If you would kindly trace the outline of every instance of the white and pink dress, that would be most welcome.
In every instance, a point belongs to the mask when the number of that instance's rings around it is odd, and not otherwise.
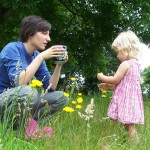
[[[108,115],[109,117],[114,120],[118,120],[120,122],[124,124],[144,124],[144,109],[143,104],[142,93],[140,83],[140,64],[139,64],[133,59],[127,61],[130,63],[130,69],[129,73],[127,73],[118,85],[116,85],[110,105],[109,104]]]

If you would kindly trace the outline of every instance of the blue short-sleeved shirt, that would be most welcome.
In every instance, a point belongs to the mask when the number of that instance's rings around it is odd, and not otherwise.
[[[29,54],[25,48],[23,44],[24,43],[17,41],[19,42],[12,42],[6,45],[3,49],[0,54],[0,93],[9,88],[12,88],[18,85],[18,79],[20,72],[27,68],[27,67],[35,58],[39,53],[36,49],[36,51],[34,51],[33,55]],[[49,85],[50,73],[47,68],[46,65],[45,61],[42,62],[42,63],[35,74],[35,77],[39,80],[43,82],[43,87],[46,89],[48,86]]]

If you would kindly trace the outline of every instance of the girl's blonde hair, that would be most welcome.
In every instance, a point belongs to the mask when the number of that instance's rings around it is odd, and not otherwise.
[[[134,32],[130,31],[125,31],[127,32],[121,32],[113,42],[111,48],[115,50],[116,52],[121,51],[126,54],[131,58],[139,59],[138,58],[141,47],[142,44],[139,39]]]

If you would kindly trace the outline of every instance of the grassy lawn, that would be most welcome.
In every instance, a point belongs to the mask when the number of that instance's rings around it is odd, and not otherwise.
[[[150,108],[150,102],[144,102],[145,108],[145,125],[137,125],[138,133],[139,131],[140,143],[136,146],[132,146],[128,143],[127,134],[124,129],[122,125],[111,120],[107,116],[107,111],[110,100],[109,98],[103,98],[102,99],[100,95],[94,96],[95,105],[93,118],[86,122],[83,118],[80,118],[78,114],[78,109],[71,113],[69,113],[62,111],[51,119],[46,125],[53,128],[53,134],[51,138],[40,139],[35,141],[26,140],[23,131],[14,132],[16,131],[9,130],[4,135],[2,128],[2,124],[0,128],[1,129],[0,136],[1,141],[0,145],[0,149],[5,150],[127,150],[131,149],[140,150],[149,150],[150,148]],[[80,112],[84,112],[85,108],[90,102],[91,96],[85,97],[83,95],[83,100],[82,109],[79,109]],[[68,104],[73,107],[73,104]]]

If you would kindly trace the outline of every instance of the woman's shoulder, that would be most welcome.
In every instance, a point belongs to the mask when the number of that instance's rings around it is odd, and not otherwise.
[[[19,45],[17,46],[22,45],[22,42],[18,41],[14,41],[12,42],[11,42],[7,44],[5,44],[7,45],[3,48],[12,46],[16,46]]]
[[[12,51],[17,49],[17,48],[22,46],[22,42],[16,41],[15,42],[11,42],[6,45],[2,50],[2,52],[12,52]]]

